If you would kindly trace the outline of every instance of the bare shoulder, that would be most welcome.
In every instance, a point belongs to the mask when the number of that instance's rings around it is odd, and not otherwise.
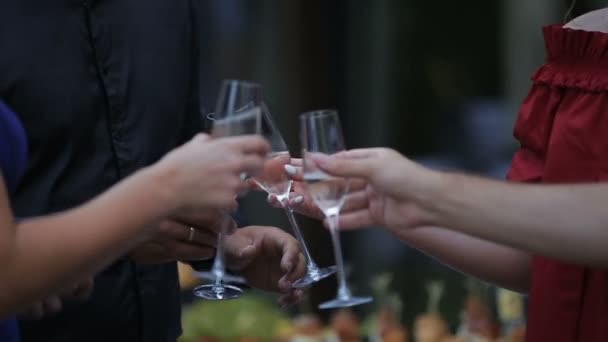
[[[599,10],[593,11],[580,16],[574,19],[563,27],[568,28],[579,30],[590,31],[595,31],[608,33],[608,8],[604,8]]]

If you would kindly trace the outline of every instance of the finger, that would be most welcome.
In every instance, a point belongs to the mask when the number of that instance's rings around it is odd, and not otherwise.
[[[355,230],[365,228],[373,225],[373,220],[368,210],[360,210],[358,211],[352,212],[340,215],[339,220],[339,226],[341,230]],[[324,222],[325,227],[329,227],[327,218]]]
[[[213,230],[202,228],[197,228],[172,221],[168,221],[162,224],[162,235],[154,239],[164,241],[167,240],[175,240],[184,243],[206,247],[215,247],[217,238],[217,234]]]
[[[43,301],[43,315],[55,314],[61,311],[63,306],[62,303],[61,299],[57,296],[51,296]]]
[[[304,296],[304,292],[301,290],[294,290],[289,293],[280,297],[278,301],[279,304],[282,309],[285,309],[303,300]]]
[[[289,274],[297,268],[301,253],[299,246],[295,239],[285,239],[281,242],[282,256],[280,266],[281,264],[281,269],[285,274]]]
[[[296,265],[293,270],[284,276],[279,282],[279,286],[283,291],[287,291],[291,289],[293,285],[293,283],[304,276],[306,275],[307,269],[306,261],[303,255],[300,253],[298,256],[298,261]]]
[[[216,247],[217,243],[217,237],[218,233],[216,231],[208,229],[203,229],[192,227],[194,230],[192,234],[189,228],[188,237],[192,236],[192,240],[185,241],[190,244],[193,244],[205,247]]]
[[[377,148],[366,148],[362,149],[354,149],[340,152],[333,155],[334,157],[342,159],[367,159],[373,157],[377,155]]]
[[[366,180],[361,178],[350,178],[349,181],[349,192],[353,192],[365,189],[366,188],[368,184]]]
[[[259,136],[253,135],[246,135],[242,136],[222,138],[217,141],[223,140],[227,144],[232,147],[237,149],[243,153],[248,154],[258,154],[263,155],[267,154],[270,150],[270,146],[268,142],[263,138]]]
[[[299,158],[291,158],[290,164],[293,166],[298,167],[302,167],[303,165],[303,159]]]
[[[193,137],[191,141],[193,142],[200,143],[205,143],[211,140],[211,138],[208,134],[202,133],[198,133]]]
[[[323,213],[308,194],[292,193],[288,203],[289,207],[293,209],[297,212],[303,215],[314,218],[320,219],[324,217]]]
[[[368,178],[376,166],[372,159],[367,158],[351,159],[340,157],[318,154],[311,156],[322,170],[334,176],[341,177],[349,177]]]
[[[240,184],[232,185],[228,185],[224,183],[229,189],[222,189],[214,194],[212,200],[207,206],[218,210],[222,210],[226,212],[233,212],[237,210],[238,206],[237,197],[240,190]]]
[[[219,229],[223,229],[219,231],[221,232],[221,233],[226,235],[230,235],[234,234],[237,230],[238,226],[236,222],[232,217],[228,217],[222,224],[225,225]]]
[[[212,227],[216,225],[223,220],[225,216],[225,212],[220,210],[200,210],[190,213],[186,214],[182,214],[174,220],[179,224],[184,225],[190,227],[210,227],[209,229],[213,230]]]
[[[367,192],[363,190],[348,194],[345,198],[341,211],[344,214],[353,211],[357,211],[366,208],[368,208],[369,204],[369,197]]]
[[[264,190],[254,179],[250,178],[246,180],[246,182],[250,189],[254,190],[255,191],[264,191]]]
[[[276,208],[282,208],[282,206],[276,195],[270,194],[267,197],[267,202],[272,206]]]
[[[291,195],[290,193],[289,203],[291,206],[296,207],[300,206],[303,204],[304,204],[305,197],[304,196],[297,193],[292,193]]]
[[[237,172],[239,173],[245,172],[250,175],[257,175],[261,171],[264,166],[264,158],[260,157],[261,156],[250,154],[252,155],[246,155],[242,157],[238,166]]]
[[[292,180],[301,181],[303,180],[303,170],[302,166],[297,166],[290,164],[288,164],[284,166],[284,170],[285,172]]]

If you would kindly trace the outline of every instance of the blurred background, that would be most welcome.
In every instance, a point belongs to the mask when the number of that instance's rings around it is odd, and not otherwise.
[[[530,86],[530,76],[544,60],[543,26],[563,22],[571,2],[562,0],[446,1],[396,0],[352,1],[340,0],[200,0],[201,94],[205,109],[212,112],[221,79],[251,80],[264,85],[266,101],[294,155],[299,157],[298,114],[311,109],[335,108],[340,111],[348,147],[389,146],[431,167],[461,170],[502,179],[509,167],[511,155],[517,146],[511,134],[518,108]],[[506,336],[524,324],[523,306],[526,299],[464,277],[376,229],[342,234],[350,278],[359,293],[377,295],[375,304],[362,307],[342,317],[347,326],[382,320],[381,313],[386,307],[411,339],[421,323],[418,319],[426,314],[436,314],[452,335],[472,324],[471,315],[482,316]],[[290,320],[305,314],[312,315],[296,324],[312,331],[317,319],[322,326],[336,324],[336,312],[316,312],[316,304],[335,295],[335,279],[331,278],[312,288],[305,303],[289,312],[279,314]],[[283,212],[269,207],[263,194],[250,194],[242,202],[243,212],[250,223],[289,228]],[[334,264],[329,234],[316,222],[299,217],[314,256],[321,265]],[[579,0],[569,17],[600,7],[601,1]],[[186,334],[195,330],[204,314],[185,316]],[[215,310],[215,304],[195,302],[184,310]],[[230,304],[235,312],[247,309],[236,304]]]

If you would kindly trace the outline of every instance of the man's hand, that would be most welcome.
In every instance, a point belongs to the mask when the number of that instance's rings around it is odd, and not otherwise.
[[[72,286],[60,293],[49,297],[32,305],[26,310],[19,314],[19,319],[30,320],[37,320],[52,315],[56,314],[62,310],[64,303],[69,302],[82,302],[89,298],[93,290],[94,284],[94,280],[90,278],[84,280],[81,282]]]
[[[277,228],[269,227],[250,226],[239,230],[225,239],[226,247],[226,257],[228,268],[244,276],[249,284],[257,288],[268,291],[279,292],[285,295],[279,300],[284,306],[301,300],[302,291],[292,289],[292,283],[304,276],[306,272],[306,262],[300,251],[298,242],[290,235]]]
[[[195,216],[162,221],[157,232],[151,239],[134,249],[129,255],[134,260],[139,263],[146,264],[155,264],[173,261],[189,261],[204,260],[212,258],[215,254],[215,249],[217,242],[217,234],[222,228],[223,224],[229,225],[228,231],[232,232],[236,227],[235,223],[223,212],[219,211],[211,210],[210,211],[201,213]]]

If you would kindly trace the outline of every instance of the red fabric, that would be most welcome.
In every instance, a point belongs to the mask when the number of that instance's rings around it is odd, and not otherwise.
[[[537,71],[533,78],[534,84],[521,109],[514,134],[521,144],[520,150],[515,154],[508,177],[512,181],[554,183],[570,183],[608,180],[608,34],[564,29],[558,26],[550,26],[544,30],[548,57],[546,64]],[[608,341],[608,271],[572,265],[539,256],[533,259],[533,268],[528,319],[528,342],[604,342]]]

